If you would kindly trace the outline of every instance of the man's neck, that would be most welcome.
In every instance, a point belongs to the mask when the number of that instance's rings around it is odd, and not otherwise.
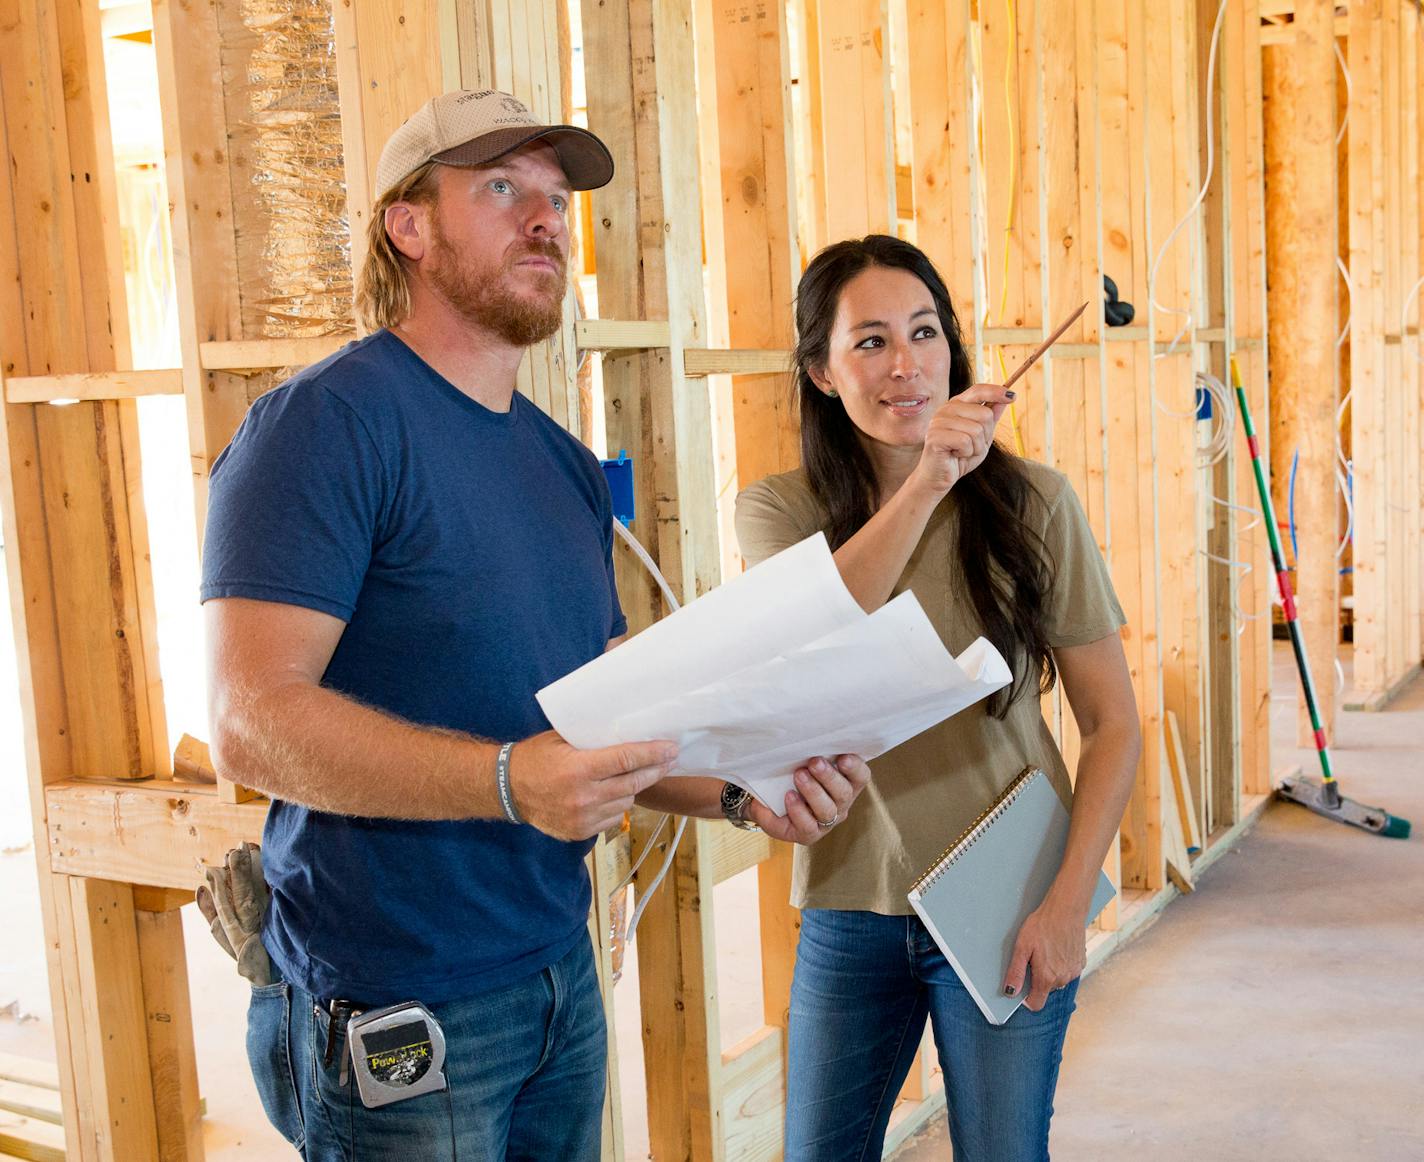
[[[508,412],[516,387],[516,374],[526,348],[512,345],[492,332],[465,318],[430,296],[418,296],[411,315],[390,329],[427,364],[464,394],[492,411]]]

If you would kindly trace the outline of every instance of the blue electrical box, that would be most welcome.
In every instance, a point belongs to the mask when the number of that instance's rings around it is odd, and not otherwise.
[[[627,527],[631,525],[634,515],[634,498],[633,461],[628,456],[625,450],[620,450],[618,459],[600,461],[611,495],[613,516]]]
[[[1212,419],[1212,402],[1210,393],[1203,387],[1197,386],[1196,391],[1196,418],[1199,421]]]

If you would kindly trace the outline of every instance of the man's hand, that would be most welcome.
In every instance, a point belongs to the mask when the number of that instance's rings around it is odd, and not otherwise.
[[[586,840],[621,822],[624,814],[632,808],[634,796],[663,779],[677,755],[677,745],[663,741],[632,743],[591,750],[576,749],[552,730],[517,743],[510,753],[509,780],[516,809],[527,822],[558,840]]]
[[[809,845],[822,838],[845,817],[855,799],[869,782],[871,772],[863,759],[856,755],[840,755],[833,759],[822,757],[813,759],[795,774],[797,789],[785,795],[786,816],[778,816],[768,807],[753,798],[744,809],[745,817],[775,839]]]
[[[1005,980],[1005,995],[1016,996],[1022,991],[1026,969],[1031,969],[1031,992],[1023,1002],[1034,1013],[1042,1009],[1051,991],[1066,985],[1081,975],[1086,963],[1086,924],[1084,915],[1075,910],[1061,908],[1045,903],[1025,920],[1016,941]]]

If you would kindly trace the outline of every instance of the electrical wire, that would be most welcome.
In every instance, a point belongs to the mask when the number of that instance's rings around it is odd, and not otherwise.
[[[649,572],[657,584],[670,613],[674,613],[679,609],[680,604],[668,583],[647,551],[632,535],[622,521],[615,519],[613,523],[614,531],[634,553]]]
[[[1346,100],[1345,113],[1337,132],[1336,143],[1337,147],[1344,138],[1349,121],[1350,100],[1352,96],[1352,86],[1351,77],[1346,60],[1340,49],[1338,39],[1333,39],[1332,43],[1336,59],[1340,67],[1346,87]]]
[[[1173,338],[1165,351],[1154,353],[1153,359],[1163,358],[1174,353],[1178,344],[1192,328],[1192,311],[1161,306],[1156,299],[1157,274],[1163,259],[1176,236],[1196,214],[1204,200],[1212,179],[1215,167],[1214,132],[1215,76],[1220,33],[1228,0],[1221,0],[1213,28],[1209,51],[1207,82],[1207,128],[1206,137],[1207,155],[1205,176],[1194,200],[1167,236],[1156,255],[1149,271],[1148,290],[1150,311],[1157,311],[1186,318],[1186,324]],[[1193,418],[1196,412],[1180,413],[1167,408],[1156,398],[1154,389],[1154,401],[1160,409],[1177,418]],[[1195,255],[1195,241],[1192,248]]]
[[[648,886],[638,893],[639,899],[627,925],[625,942],[631,945],[643,913],[670,870],[689,820],[683,815],[678,821],[662,865]],[[670,586],[646,550],[620,521],[614,520],[614,530],[635,554],[656,581],[670,613],[677,611],[680,605]],[[657,839],[670,816],[665,813],[645,843],[644,849],[628,874],[611,895],[622,889],[632,878],[655,845]]]
[[[656,843],[671,816],[665,813],[660,818],[654,830],[648,837],[637,859],[632,865],[629,871],[608,894],[610,898],[627,886],[634,878]]]
[[[1221,32],[1228,0],[1220,0],[1212,31],[1208,54],[1206,120],[1206,162],[1202,183],[1188,208],[1168,234],[1154,257],[1148,276],[1149,328],[1153,311],[1184,318],[1186,322],[1163,351],[1153,351],[1153,361],[1173,354],[1192,326],[1192,309],[1180,310],[1162,305],[1156,298],[1158,272],[1176,237],[1200,210],[1216,172],[1215,112],[1217,104],[1216,78]],[[1210,405],[1210,432],[1196,453],[1199,467],[1213,467],[1230,455],[1237,411],[1234,394],[1219,378],[1199,370],[1194,377],[1194,404],[1200,405],[1200,393],[1205,393]],[[1238,590],[1254,570],[1254,563],[1200,549],[1202,557],[1235,571],[1230,585],[1232,606],[1240,637],[1249,622],[1259,620],[1265,613],[1247,614],[1242,611]],[[1209,500],[1227,510],[1249,514],[1252,520],[1234,531],[1238,540],[1259,526],[1263,518],[1259,510],[1212,493]],[[1157,394],[1154,380],[1152,391],[1154,407],[1171,418],[1197,421],[1201,409],[1198,405],[1185,412],[1168,407]],[[1194,266],[1199,262],[1196,234],[1191,235]]]
[[[686,816],[680,817],[663,863],[657,874],[647,887],[638,893],[638,902],[629,920],[625,935],[625,944],[631,945],[643,913],[670,870],[688,821]],[[632,551],[649,572],[657,584],[670,614],[675,612],[681,607],[670,586],[647,551],[620,520],[614,519],[613,530]],[[609,893],[610,897],[623,889],[631,880],[655,845],[670,816],[665,812],[644,844],[643,850],[625,878]]]

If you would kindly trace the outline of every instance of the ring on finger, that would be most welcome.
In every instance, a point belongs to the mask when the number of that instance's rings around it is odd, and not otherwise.
[[[818,827],[823,830],[829,830],[838,824],[842,818],[842,814],[838,813],[831,820],[827,821],[817,820]]]

